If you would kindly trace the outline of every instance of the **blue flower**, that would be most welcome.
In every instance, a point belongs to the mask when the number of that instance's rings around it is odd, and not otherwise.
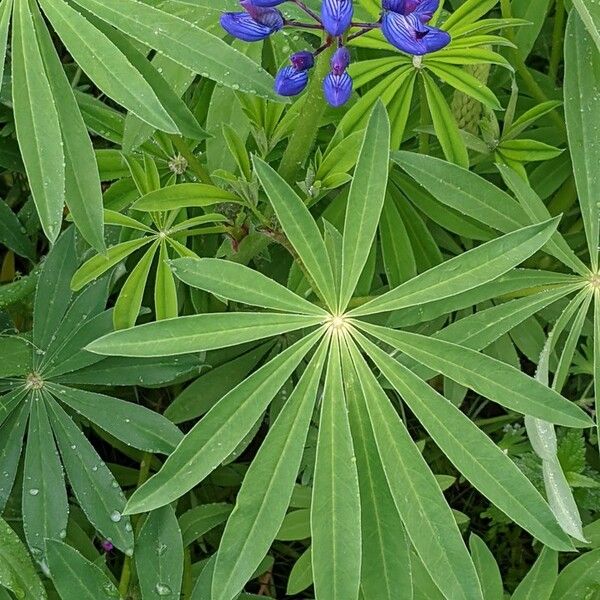
[[[325,78],[323,82],[323,89],[326,100],[331,106],[336,107],[342,106],[344,104],[350,99],[352,93],[353,83],[352,79],[345,70],[342,73],[338,75],[331,71]]]
[[[274,8],[268,8],[255,5],[249,0],[243,0],[239,3],[245,8],[246,12],[226,12],[221,15],[220,22],[222,27],[231,35],[244,41],[250,42],[263,40],[283,27],[284,21],[280,11]]]
[[[346,69],[350,63],[350,53],[347,48],[342,46],[337,49],[333,55],[330,62],[332,72],[336,75],[341,75]]]
[[[279,94],[283,96],[293,96],[302,92],[308,84],[308,72],[305,70],[300,70],[292,66],[286,66],[278,71],[275,79],[274,90]]]
[[[323,0],[321,12],[321,16],[325,30],[332,36],[339,36],[343,34],[349,29],[353,15],[353,4],[352,0]]]
[[[277,6],[287,1],[288,0],[251,0],[251,2],[254,6],[261,7],[272,7]]]
[[[447,32],[427,25],[439,5],[439,0],[383,0],[384,11],[381,23],[382,32],[386,39],[394,46],[404,52],[415,55],[422,55],[440,50],[450,43],[451,37]]]

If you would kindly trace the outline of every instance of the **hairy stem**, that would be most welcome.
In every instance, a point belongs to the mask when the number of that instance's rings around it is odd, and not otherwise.
[[[329,69],[330,50],[319,54],[304,100],[301,110],[297,118],[297,122],[294,132],[290,138],[279,167],[279,173],[288,183],[293,184],[298,172],[304,165],[309,155],[316,138],[322,117],[325,110],[325,103],[321,87],[323,78]]]

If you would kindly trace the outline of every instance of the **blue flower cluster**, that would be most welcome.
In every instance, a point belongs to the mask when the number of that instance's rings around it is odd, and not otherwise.
[[[330,62],[331,69],[323,82],[323,92],[328,103],[335,107],[345,104],[351,96],[353,83],[347,71],[350,61],[350,54],[345,43],[378,27],[391,45],[408,54],[420,56],[442,49],[450,42],[450,35],[444,31],[428,25],[439,5],[439,0],[382,0],[382,13],[379,21],[372,23],[353,23],[354,8],[352,0],[323,0],[320,15],[313,11],[301,0],[240,0],[243,12],[224,12],[221,17],[221,25],[232,36],[249,42],[262,40],[286,26],[321,30],[326,33],[325,42],[314,52],[304,51],[293,54],[290,59],[291,64],[280,69],[275,80],[275,91],[283,96],[293,96],[302,92],[308,84],[308,73],[315,63],[315,56],[331,46],[336,47]],[[274,8],[287,1],[292,2],[313,19],[314,23],[304,23],[286,20],[278,8]],[[349,33],[355,27],[358,31]]]

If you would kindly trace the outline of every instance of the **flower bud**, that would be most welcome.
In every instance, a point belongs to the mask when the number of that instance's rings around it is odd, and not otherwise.
[[[247,12],[227,12],[222,14],[220,20],[221,25],[225,31],[231,35],[241,40],[250,42],[263,40],[273,33],[281,29],[284,23],[282,15],[277,9],[256,7],[248,0],[242,0],[241,4],[245,8]]]
[[[288,0],[250,0],[250,2],[254,5],[258,7],[272,7],[277,6],[284,3],[284,2]]]
[[[331,36],[341,36],[350,26],[353,15],[353,5],[352,0],[323,0],[322,4],[321,15],[325,29]]]
[[[293,96],[302,92],[308,84],[308,72],[305,70],[299,70],[292,66],[286,66],[279,70],[276,76],[274,88],[275,92],[283,96]]]
[[[335,75],[341,75],[346,69],[350,63],[350,53],[347,48],[342,46],[337,49],[333,55],[330,63],[332,71]]]
[[[290,58],[290,61],[294,68],[301,71],[311,69],[314,65],[314,56],[311,52],[305,51],[295,52]]]
[[[325,78],[323,82],[323,89],[326,100],[331,106],[336,107],[342,106],[344,104],[349,100],[352,93],[353,83],[351,78],[346,71],[345,71],[338,75],[332,72],[329,73]]]

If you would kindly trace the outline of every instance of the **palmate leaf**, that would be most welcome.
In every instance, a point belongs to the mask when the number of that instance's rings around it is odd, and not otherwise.
[[[492,281],[521,263],[545,244],[554,232],[558,223],[557,218],[547,222],[523,228],[491,241],[439,265],[423,273],[392,290],[349,312],[348,316],[354,317],[401,309],[454,296]]]
[[[212,590],[213,600],[229,600],[236,595],[255,571],[263,557],[267,552],[283,521],[292,493],[302,457],[329,341],[323,340],[293,392],[264,440],[247,473],[237,498],[235,508],[229,519],[222,538],[216,560]]]
[[[273,81],[269,74],[241,53],[236,51],[220,39],[188,21],[137,0],[76,0],[77,4],[124,33],[195,72],[206,76],[228,87],[280,102],[286,101],[273,92]]]
[[[353,342],[347,341],[362,392],[358,398],[364,405],[369,417],[382,465],[394,502],[406,529],[408,536],[436,584],[448,599],[482,599],[482,594],[475,570],[451,510],[445,500],[435,478],[409,434]]]
[[[173,453],[169,456],[162,469],[135,492],[130,499],[127,508],[129,514],[147,511],[167,504],[184,494],[207,476],[224,460],[231,454],[261,416],[275,395],[321,335],[322,331],[317,331],[291,346],[257,371],[223,397],[185,437]]]
[[[455,406],[440,395],[433,388],[361,335],[355,334],[360,344],[381,370],[384,375],[401,396],[438,446],[463,475],[499,508],[517,523],[529,531],[548,546],[567,551],[572,547],[568,537],[561,531],[552,512],[540,494],[511,459],[507,456]],[[465,358],[465,364],[470,360]]]
[[[361,535],[359,486],[346,402],[341,366],[340,345],[340,334],[336,331],[332,336],[320,416],[310,517],[312,544],[312,569],[316,596],[333,600],[354,599],[358,597],[361,565]]]
[[[354,292],[368,257],[376,232],[386,193],[389,165],[390,125],[383,103],[377,102],[368,122],[350,190],[346,210],[343,239],[341,282],[337,309],[339,314],[345,312],[349,301]]]
[[[222,348],[316,326],[324,322],[324,317],[305,315],[288,315],[272,313],[214,313],[180,317],[142,325],[131,329],[111,333],[89,344],[87,350],[105,355],[143,357],[171,356]]]
[[[24,402],[19,407],[12,412],[0,428],[0,469],[3,475],[0,485],[0,511],[3,511],[7,503],[16,478],[19,461],[22,451],[23,441],[28,421],[29,413],[29,405]]]
[[[588,415],[575,404],[510,365],[459,345],[413,333],[393,330],[361,322],[355,322],[358,327],[430,368],[510,409],[568,427],[584,428],[592,426],[592,422]]]

